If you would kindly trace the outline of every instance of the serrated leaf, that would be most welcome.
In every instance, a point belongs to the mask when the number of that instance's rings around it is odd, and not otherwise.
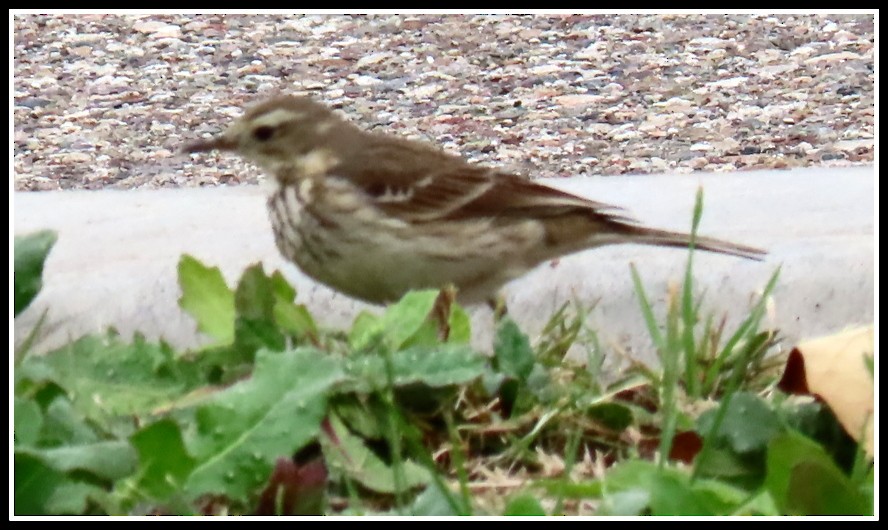
[[[871,515],[868,501],[817,443],[797,433],[790,431],[775,438],[768,444],[766,486],[781,512],[788,515]]]
[[[14,397],[14,443],[16,446],[23,445],[36,445],[44,422],[42,412],[39,407],[34,401],[18,397]]]
[[[213,396],[212,400],[199,407],[195,414],[198,429],[187,441],[187,446],[197,463],[184,488],[192,498],[208,493],[225,495],[231,498],[245,498],[264,484],[277,458],[291,455],[317,436],[321,420],[325,415],[327,397],[330,387],[344,377],[338,360],[311,348],[277,353],[257,351],[255,371],[250,379],[237,384]]]
[[[334,441],[328,436],[321,437],[322,445],[329,466],[359,482],[365,487],[371,490],[382,493],[392,493],[396,491],[393,469],[366,447],[361,439],[351,433],[336,416],[331,416],[330,424],[336,437]],[[403,460],[401,468],[405,482],[402,486],[408,489],[428,484],[430,478],[427,470],[408,460]]]
[[[219,267],[207,267],[190,255],[182,255],[178,265],[178,280],[182,295],[179,299],[179,306],[191,315],[197,322],[199,330],[213,338],[220,344],[232,344],[235,334],[235,300],[234,293],[227,285]]]
[[[718,439],[730,445],[733,450],[739,453],[746,453],[764,450],[769,441],[782,432],[782,425],[778,415],[760,398],[754,394],[746,392],[738,392],[733,395],[727,406],[727,411],[716,435]],[[698,420],[697,432],[704,437],[708,435],[717,414],[717,409],[712,409],[702,414]]]
[[[295,291],[278,274],[276,281],[266,275],[261,264],[257,263],[247,268],[239,280],[235,294],[236,319],[235,324],[235,334],[237,345],[249,353],[263,348],[279,351],[284,349],[285,340],[275,321],[274,310],[276,300],[292,301]]]
[[[14,316],[20,314],[31,302],[42,288],[42,275],[45,261],[47,256],[57,239],[56,233],[52,231],[42,231],[27,235],[14,237]]]
[[[90,335],[82,338],[64,347],[39,357],[32,356],[25,359],[22,364],[23,370],[33,373],[42,373],[66,390],[75,406],[92,418],[98,418],[104,415],[119,415],[145,413],[165,402],[184,393],[201,382],[200,375],[194,366],[175,358],[171,349],[167,346],[150,343],[139,337],[134,338],[133,343],[126,343],[113,336],[98,336]],[[43,368],[31,367],[42,364]]]
[[[442,344],[436,347],[417,347],[391,353],[391,360],[395,387],[416,383],[437,387],[466,383],[482,375],[487,359],[464,344]],[[388,387],[388,378],[384,359],[378,356],[367,355],[347,360],[346,369],[358,386],[364,389]]]
[[[275,298],[287,302],[294,302],[296,295],[296,289],[291,285],[280,271],[276,270],[269,278]]]
[[[505,374],[524,382],[532,371],[535,361],[535,356],[528,337],[520,330],[515,322],[510,319],[506,319],[500,323],[497,329],[494,344],[494,356],[499,370]]]
[[[245,269],[240,278],[235,293],[235,308],[237,317],[259,320],[266,320],[271,318],[276,292],[284,288],[280,281],[274,282],[265,273],[261,263],[256,263]]]
[[[139,461],[136,484],[139,490],[150,496],[157,501],[162,501],[174,493],[181,490],[182,486],[194,467],[196,461],[187,453],[179,426],[171,420],[164,419],[144,427],[129,438],[137,453]]]
[[[285,339],[272,318],[268,320],[260,319],[250,319],[237,317],[235,327],[237,354],[236,359],[251,359],[253,354],[257,351],[264,348],[273,351],[282,351],[285,347]]]

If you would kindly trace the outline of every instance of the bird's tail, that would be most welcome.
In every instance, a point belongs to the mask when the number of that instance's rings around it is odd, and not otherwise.
[[[689,234],[650,228],[632,226],[630,230],[630,237],[627,242],[671,247],[688,248],[690,244],[691,235]],[[735,256],[758,261],[762,261],[767,252],[761,249],[704,236],[697,236],[694,240],[694,247],[701,250]]]

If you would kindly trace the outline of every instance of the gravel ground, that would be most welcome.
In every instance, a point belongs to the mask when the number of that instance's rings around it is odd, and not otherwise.
[[[874,155],[874,15],[765,16],[611,15],[520,16],[144,15],[15,15],[14,20],[14,165],[16,190],[170,187],[249,183],[259,180],[260,171],[231,157],[190,159],[176,151],[186,142],[219,130],[247,104],[274,92],[312,93],[364,126],[429,140],[480,163],[508,167],[534,177],[703,170],[710,171],[871,163]]]

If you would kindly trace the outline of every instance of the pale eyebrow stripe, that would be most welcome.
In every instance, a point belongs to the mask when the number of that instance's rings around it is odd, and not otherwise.
[[[254,126],[263,126],[276,127],[286,122],[301,120],[306,116],[305,113],[282,109],[276,109],[258,116],[250,120],[250,124]]]

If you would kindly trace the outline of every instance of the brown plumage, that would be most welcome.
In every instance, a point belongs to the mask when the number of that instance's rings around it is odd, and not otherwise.
[[[362,130],[337,116],[326,107],[307,98],[283,96],[256,105],[218,137],[186,146],[187,153],[218,149],[235,152],[265,168],[280,186],[268,201],[278,248],[312,277],[351,296],[375,303],[393,301],[411,289],[456,286],[462,299],[469,301],[490,299],[504,283],[553,258],[607,244],[630,243],[687,248],[690,235],[645,227],[621,213],[621,209],[538,184],[519,175],[472,164],[427,144]],[[697,249],[762,260],[763,250],[708,237],[697,237]]]

